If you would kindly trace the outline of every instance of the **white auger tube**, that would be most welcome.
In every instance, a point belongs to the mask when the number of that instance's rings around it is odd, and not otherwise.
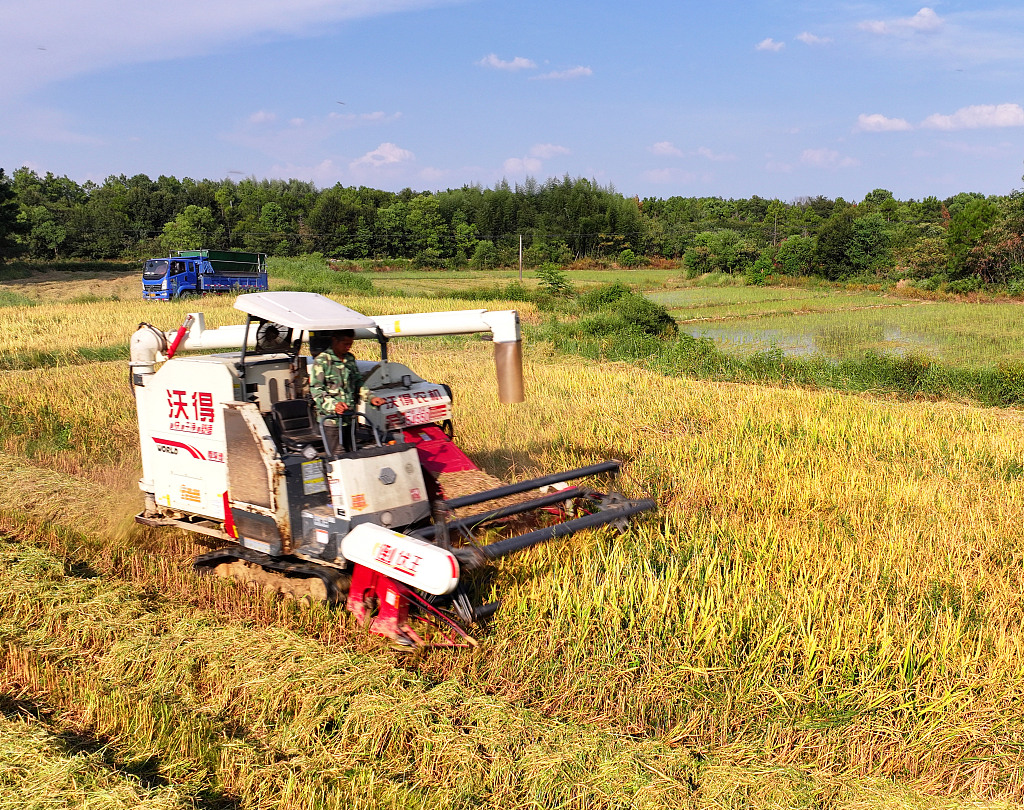
[[[437,336],[488,332],[492,334],[500,402],[508,404],[525,401],[523,377],[521,336],[519,316],[515,310],[493,311],[480,309],[472,310],[375,316],[373,320],[385,337],[404,337]],[[187,333],[178,346],[178,351],[193,350],[239,349],[245,339],[246,325],[230,325],[206,330],[203,313],[191,313],[192,321]],[[176,332],[165,333],[145,324],[132,335],[130,343],[130,363],[134,374],[153,374],[157,363],[165,360],[169,344]],[[376,330],[365,328],[356,330],[356,337],[362,339],[376,339]],[[248,329],[248,347],[255,347],[256,329]]]
[[[372,317],[386,337],[417,336],[435,336],[489,332],[493,335],[495,364],[499,391],[499,401],[505,405],[525,401],[522,360],[522,348],[519,316],[516,310],[494,311],[479,309],[469,310],[377,316]],[[357,337],[371,339],[374,335],[370,330],[356,330]]]

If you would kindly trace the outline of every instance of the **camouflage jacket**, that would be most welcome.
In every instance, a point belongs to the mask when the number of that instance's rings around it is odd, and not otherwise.
[[[336,405],[340,402],[353,409],[358,402],[362,376],[357,367],[354,355],[347,352],[341,359],[329,348],[314,358],[310,376],[310,391],[318,412],[322,415],[334,415]]]

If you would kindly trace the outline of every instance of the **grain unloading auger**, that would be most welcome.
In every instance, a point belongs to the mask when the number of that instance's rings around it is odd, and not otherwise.
[[[652,500],[633,500],[570,482],[619,472],[617,460],[499,487],[454,444],[451,389],[422,379],[406,366],[388,360],[388,342],[392,337],[488,333],[492,334],[501,403],[523,402],[521,339],[517,312],[480,310],[367,317],[316,293],[278,292],[240,295],[234,305],[248,316],[245,324],[206,330],[202,313],[192,313],[177,332],[165,333],[145,323],[132,335],[130,360],[139,424],[146,509],[135,518],[145,525],[172,525],[207,536],[216,549],[195,559],[196,568],[271,585],[279,590],[344,604],[374,631],[403,645],[474,644],[466,628],[494,613],[497,603],[473,607],[471,595],[474,572],[497,558],[586,529],[613,523],[623,530],[631,516],[656,506]],[[365,389],[356,413],[343,428],[348,441],[335,452],[328,436],[331,420],[317,417],[308,394],[310,356],[300,353],[307,342],[314,357],[322,348],[324,334],[344,328],[379,345],[380,360],[358,362]],[[519,535],[502,536],[527,513],[540,513],[545,524]],[[233,349],[213,354],[176,356],[177,351]]]

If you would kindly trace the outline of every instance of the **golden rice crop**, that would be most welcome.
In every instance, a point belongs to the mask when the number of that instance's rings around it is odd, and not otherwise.
[[[351,797],[363,789],[389,803],[480,801],[503,806],[550,806],[568,796],[539,775],[550,758],[560,784],[578,781],[591,804],[683,803],[668,787],[700,806],[741,806],[741,795],[766,806],[921,806],[917,791],[1008,802],[1024,796],[1021,622],[1024,579],[1024,426],[1019,413],[944,403],[904,403],[834,393],[672,380],[623,364],[590,365],[548,357],[540,346],[527,353],[527,404],[498,406],[487,346],[478,342],[395,341],[392,354],[424,376],[454,388],[457,440],[489,473],[511,480],[616,457],[627,463],[620,485],[628,495],[653,494],[661,508],[622,537],[606,529],[504,560],[494,572],[491,595],[505,602],[478,652],[427,655],[402,664],[330,610],[300,610],[194,578],[185,566],[193,544],[175,532],[130,531],[109,515],[130,519],[138,454],[133,407],[123,365],[111,363],[0,374],[0,403],[21,420],[0,425],[0,521],[69,563],[86,562],[130,604],[152,592],[163,635],[192,634],[186,658],[228,660],[208,679],[192,739],[162,745],[185,751],[179,775],[229,774],[233,791],[249,784],[229,765],[196,764],[225,756],[221,736],[233,717],[255,733],[244,744],[301,736],[301,757],[328,769]],[[141,739],[192,703],[158,703],[144,683],[191,683],[175,650],[139,640],[124,627],[151,615],[96,612],[85,626],[74,625],[44,587],[4,585],[0,596],[25,614],[3,635],[13,651],[5,671],[39,672],[36,688],[111,735]],[[366,693],[378,720],[359,720],[344,743],[287,725],[302,708],[281,713],[280,668],[320,672],[340,655],[350,669],[416,680],[415,722],[377,691],[350,693],[346,707]],[[289,771],[252,752],[274,790],[257,795],[247,807],[300,806],[325,785],[312,766]],[[501,710],[473,717],[474,729],[542,726],[549,735],[537,750],[513,735],[497,755],[484,742],[452,755],[451,733],[466,734],[464,707],[485,698]],[[71,663],[30,633],[54,613],[53,636],[80,646]],[[373,793],[388,769],[397,769],[410,792]],[[131,720],[118,687],[89,698],[100,671],[135,701]],[[108,669],[137,647],[133,675]],[[60,693],[59,679],[80,666],[84,674]],[[562,732],[589,741],[575,755]],[[95,663],[115,643],[121,658]],[[376,723],[398,728],[382,743]],[[624,793],[601,781],[610,773]]]
[[[80,347],[125,346],[140,322],[148,322],[165,331],[175,330],[190,312],[202,311],[208,328],[244,322],[244,315],[234,308],[235,295],[161,302],[140,300],[79,303],[49,303],[31,307],[8,307],[4,309],[5,328],[0,336],[0,360],[6,354],[37,352],[67,352]],[[343,297],[343,303],[369,315],[466,309],[465,302],[440,298],[399,298],[383,296]],[[515,304],[525,318],[533,317],[536,310],[534,304]],[[490,302],[491,309],[504,307],[501,302]]]

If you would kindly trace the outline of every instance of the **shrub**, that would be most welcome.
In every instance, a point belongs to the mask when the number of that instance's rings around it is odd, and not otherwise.
[[[575,295],[575,291],[570,282],[566,273],[556,264],[548,262],[539,266],[536,271],[539,281],[539,286],[545,294],[555,298],[569,298]]]
[[[580,295],[580,302],[582,309],[591,310],[599,309],[616,302],[624,297],[632,294],[631,287],[617,281],[610,284],[592,289]]]
[[[320,253],[316,253],[292,259],[276,258],[270,271],[272,276],[284,282],[284,289],[319,293],[326,295],[343,292],[369,295],[375,293],[374,285],[367,275],[346,270],[334,270],[329,267],[326,259]]]
[[[774,269],[771,259],[765,252],[757,260],[745,270],[745,276],[746,284],[754,286],[762,286],[766,284]]]
[[[617,261],[621,267],[636,267],[642,265],[644,260],[636,256],[631,249],[627,248],[620,252]]]
[[[436,268],[442,266],[442,259],[439,251],[432,248],[425,248],[417,253],[414,258],[414,266],[417,268]]]
[[[981,288],[981,279],[977,276],[970,277],[956,280],[949,283],[947,287],[947,291],[953,294],[964,294],[976,292]]]
[[[665,307],[635,293],[631,293],[618,300],[615,304],[616,312],[628,327],[635,328],[647,335],[656,335],[674,334],[679,330],[674,318],[670,315]]]

